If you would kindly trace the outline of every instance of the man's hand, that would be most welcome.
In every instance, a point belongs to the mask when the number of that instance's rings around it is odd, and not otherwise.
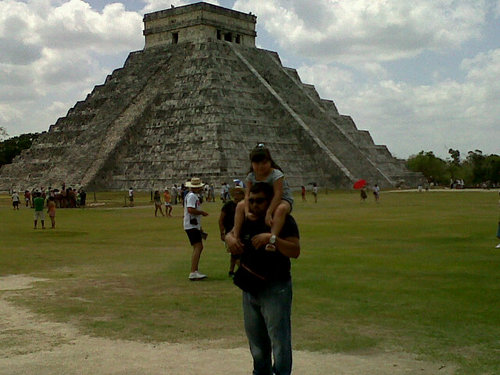
[[[235,237],[232,231],[225,235],[225,243],[226,243],[231,254],[236,255],[242,254],[244,249],[244,246],[240,239]]]
[[[208,216],[209,214],[207,212],[203,211],[201,211],[201,215],[204,216]]]
[[[269,243],[269,240],[271,236],[271,233],[261,233],[256,235],[251,239],[252,245],[256,248],[254,249],[258,249],[264,246]]]

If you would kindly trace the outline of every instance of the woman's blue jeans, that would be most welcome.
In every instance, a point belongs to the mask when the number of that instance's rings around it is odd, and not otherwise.
[[[243,310],[246,334],[248,338],[254,365],[253,375],[291,375],[292,365],[291,326],[292,282],[288,281],[271,282],[266,288],[255,295],[243,291]]]

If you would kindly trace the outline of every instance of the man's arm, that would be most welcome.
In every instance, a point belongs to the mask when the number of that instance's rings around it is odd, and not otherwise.
[[[198,215],[207,216],[208,214],[208,213],[202,210],[197,209],[192,207],[188,207],[187,209],[189,214],[194,215]]]
[[[226,214],[226,213],[223,209],[220,214],[218,222],[221,238],[222,241],[226,240],[225,239],[225,230],[224,225],[223,225]]]
[[[290,258],[298,258],[300,254],[300,241],[298,237],[291,236],[284,238],[277,238],[275,244],[277,251]],[[252,243],[255,248],[259,248],[264,246],[268,243],[272,233],[261,233],[252,237]]]
[[[226,234],[224,239],[226,243],[231,254],[236,255],[242,254],[244,249],[244,246],[240,239],[235,236],[234,231],[233,233],[234,227],[233,230]]]

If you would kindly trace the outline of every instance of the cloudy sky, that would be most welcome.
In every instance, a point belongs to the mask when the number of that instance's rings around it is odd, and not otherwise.
[[[445,159],[449,148],[459,149],[464,157],[468,151],[478,149],[488,154],[500,154],[500,0],[217,0],[210,3],[257,15],[257,47],[279,52],[283,65],[297,69],[303,82],[313,84],[322,98],[333,100],[341,113],[352,116],[358,128],[369,130],[376,144],[385,144],[395,156],[405,158],[422,150],[432,151]],[[10,136],[45,130],[79,100],[83,100],[95,85],[103,83],[106,76],[123,64],[129,52],[143,49],[142,18],[144,13],[196,2],[169,0],[132,0],[117,2],[101,0],[0,0],[0,127],[5,128]]]

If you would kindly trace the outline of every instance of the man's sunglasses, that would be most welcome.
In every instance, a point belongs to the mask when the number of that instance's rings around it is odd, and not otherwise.
[[[249,200],[248,200],[250,204],[255,204],[253,203],[260,204],[261,204],[267,201],[267,199],[265,198],[249,198]]]

